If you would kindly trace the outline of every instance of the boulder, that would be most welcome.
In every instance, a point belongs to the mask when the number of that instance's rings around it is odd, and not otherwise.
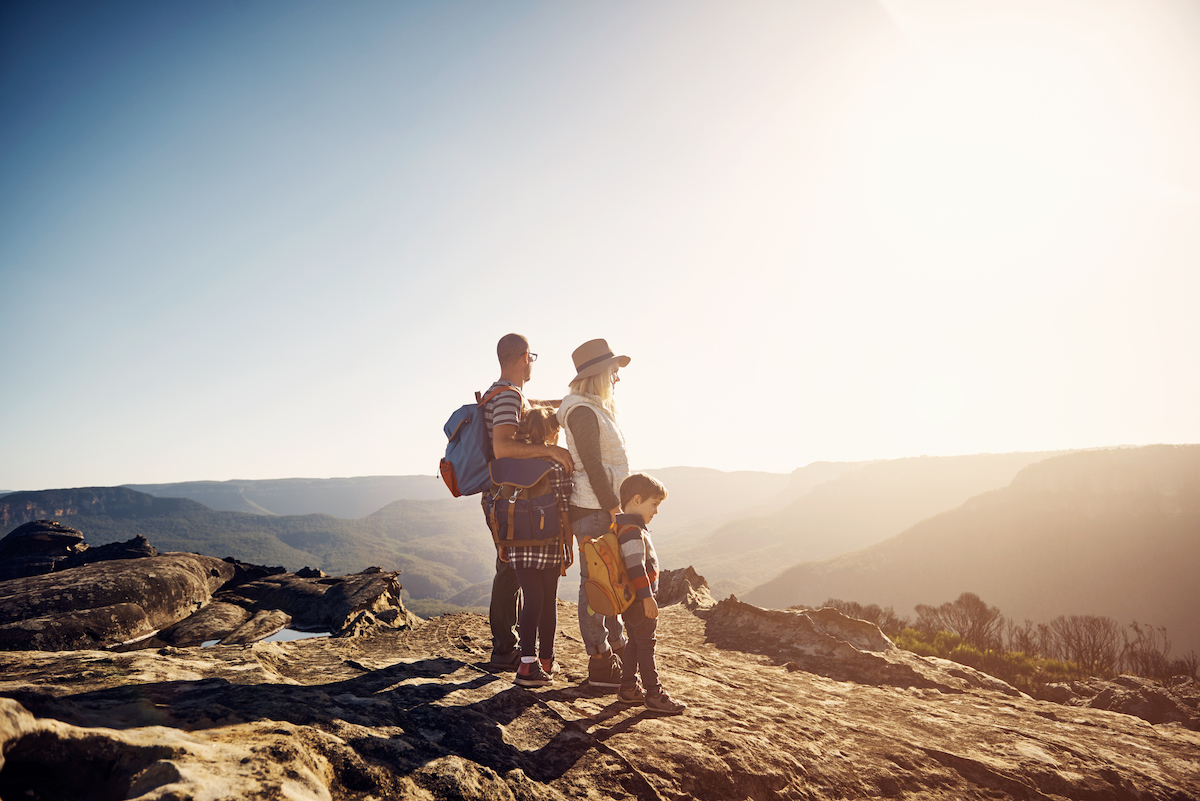
[[[147,635],[178,622],[208,603],[213,593],[232,577],[234,568],[221,560],[196,554],[174,553],[140,559],[105,561],[50,574],[13,579],[0,583],[0,650],[59,650],[106,647]]]
[[[1110,680],[1093,678],[1080,681],[1048,685],[1037,697],[1070,706],[1103,709],[1133,715],[1154,724],[1177,723],[1194,731],[1200,731],[1200,687],[1192,677],[1179,677],[1172,683],[1162,683],[1131,675],[1122,675]]]
[[[661,605],[682,604],[690,609],[708,609],[716,604],[711,595],[707,581],[690,566],[683,569],[666,570],[659,573],[659,588],[656,596]]]
[[[90,547],[79,553],[69,555],[59,564],[57,569],[68,569],[101,561],[121,559],[133,559],[160,555],[158,550],[152,546],[144,536],[139,535],[134,538],[124,542],[111,543],[94,547]]]
[[[220,640],[220,645],[239,644],[248,644],[262,640],[275,634],[287,627],[292,621],[291,615],[277,609],[270,609],[257,611],[252,617]]]
[[[295,626],[305,630],[328,631],[337,636],[347,630],[351,622],[357,620],[355,631],[362,630],[361,612],[370,612],[373,620],[395,627],[412,627],[419,619],[403,607],[398,572],[386,572],[376,569],[341,577],[305,578],[289,573],[268,576],[239,585],[221,594],[220,599],[252,610],[273,609],[280,610],[290,615]]]
[[[139,644],[139,647],[156,647],[162,644],[169,644],[181,647],[199,645],[209,641],[219,641],[251,619],[252,613],[243,607],[235,604],[215,600],[182,621],[159,632],[156,638],[162,642]]]
[[[79,530],[63,525],[56,521],[36,520],[19,526],[0,540],[0,580],[6,580],[44,574],[53,571],[58,563],[87,549],[83,535]]]

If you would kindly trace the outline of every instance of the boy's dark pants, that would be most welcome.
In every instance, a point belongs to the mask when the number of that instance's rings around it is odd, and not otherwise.
[[[642,599],[636,599],[633,603],[622,615],[628,640],[622,659],[622,685],[629,686],[635,684],[636,676],[640,673],[643,687],[647,696],[656,696],[661,693],[661,688],[655,662],[656,635],[658,619],[646,618]]]

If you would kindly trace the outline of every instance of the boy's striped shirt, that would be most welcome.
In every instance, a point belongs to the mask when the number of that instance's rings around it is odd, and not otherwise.
[[[654,597],[658,588],[658,560],[654,547],[640,515],[622,514],[617,516],[618,534],[618,543],[629,579],[639,600]]]

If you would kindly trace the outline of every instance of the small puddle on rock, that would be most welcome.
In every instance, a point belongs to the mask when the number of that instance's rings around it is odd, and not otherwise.
[[[304,631],[289,628],[285,628],[277,632],[256,642],[285,642],[311,638],[326,637],[330,637],[330,632],[326,631],[322,632]],[[210,640],[202,643],[202,647],[210,647],[219,644],[220,640]]]

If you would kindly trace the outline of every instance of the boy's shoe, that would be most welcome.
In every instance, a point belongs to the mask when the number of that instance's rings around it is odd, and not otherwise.
[[[539,662],[544,672],[551,676],[559,669],[559,665],[553,657],[549,659],[539,659]]]
[[[506,652],[499,652],[493,651],[489,661],[489,665],[494,668],[504,670],[512,669],[516,667],[520,664],[521,652],[517,646]]]
[[[671,714],[681,714],[687,707],[686,703],[672,699],[664,689],[658,696],[647,696],[645,699],[645,705],[649,710]]]
[[[514,679],[514,684],[525,687],[540,686],[545,686],[551,684],[553,680],[542,668],[539,662],[536,661],[532,663],[522,663],[516,672]]]
[[[634,685],[622,685],[617,694],[618,701],[623,703],[639,705],[644,703],[646,699],[645,693],[640,683],[635,681]]]
[[[601,658],[589,658],[588,675],[588,684],[595,687],[608,688],[619,688],[621,684],[622,665],[619,657],[611,652]]]

